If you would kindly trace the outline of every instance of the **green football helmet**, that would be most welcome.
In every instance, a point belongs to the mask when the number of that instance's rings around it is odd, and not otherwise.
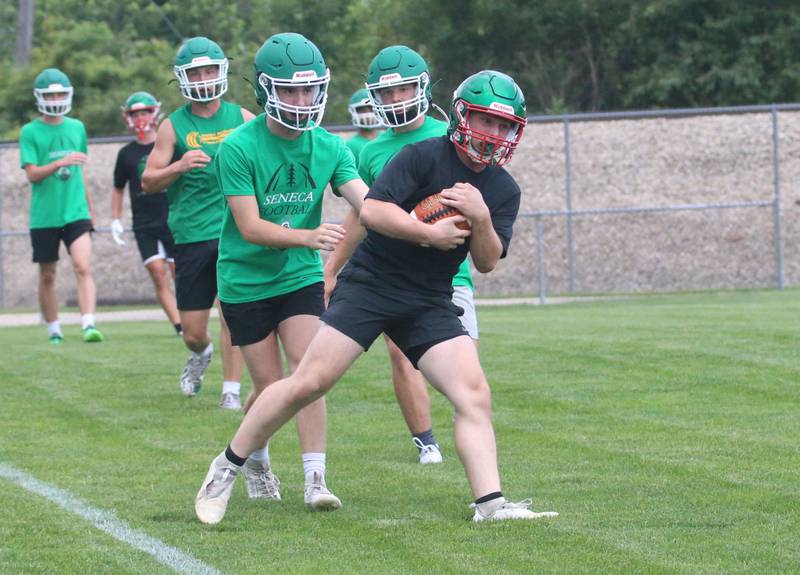
[[[322,120],[328,96],[327,90],[330,80],[330,72],[319,49],[308,39],[298,33],[279,33],[267,39],[256,54],[254,62],[254,80],[256,99],[259,105],[264,108],[268,116],[290,129],[305,131],[319,126]],[[286,96],[286,91],[292,89],[292,102],[282,100],[279,90]]]
[[[130,131],[135,131],[141,137],[145,132],[154,130],[159,119],[161,103],[153,96],[149,92],[139,91],[132,94],[128,97],[122,109],[123,119]],[[145,114],[133,114],[142,111],[148,112]]]
[[[368,91],[364,88],[356,91],[352,96],[349,103],[348,110],[351,115],[352,123],[355,127],[368,130],[378,128],[381,124],[380,120],[374,112]]]
[[[415,51],[405,46],[395,45],[383,49],[377,54],[369,65],[366,86],[375,111],[384,125],[395,127],[407,125],[426,113],[432,99],[428,66],[425,60]],[[383,103],[381,95],[382,89],[407,84],[414,84],[415,92],[411,98],[399,102]]]
[[[502,165],[509,161],[520,140],[527,121],[525,98],[520,88],[511,77],[498,71],[485,70],[468,77],[454,92],[448,134],[453,143],[475,161],[489,165]],[[470,122],[475,113],[486,114],[502,121],[503,126],[508,126],[507,132],[502,135],[486,133],[471,126]]]
[[[73,92],[73,88],[69,79],[65,73],[58,69],[53,68],[49,68],[42,71],[35,79],[33,92],[37,103],[37,109],[42,114],[50,116],[62,116],[67,114],[71,111]],[[58,99],[46,99],[45,94],[63,94],[63,97]]]
[[[179,49],[176,55],[174,65],[174,72],[184,97],[190,100],[198,102],[208,102],[220,98],[228,89],[228,61],[219,45],[206,37],[195,37],[186,41]],[[218,72],[215,78],[191,81],[187,75],[190,70],[209,66],[217,66]]]

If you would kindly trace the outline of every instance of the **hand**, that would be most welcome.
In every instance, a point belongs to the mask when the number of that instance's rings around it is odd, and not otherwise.
[[[448,251],[456,248],[464,243],[466,238],[471,234],[471,230],[462,230],[455,225],[466,220],[464,216],[455,216],[453,217],[445,218],[438,221],[430,227],[430,235],[429,242],[422,245],[425,247],[432,247],[444,251]]]
[[[309,230],[308,237],[305,245],[313,249],[319,249],[328,251],[332,251],[341,240],[345,237],[346,231],[342,225],[325,223],[313,230]]]
[[[193,169],[202,169],[212,160],[206,153],[201,150],[190,150],[184,154],[178,162],[180,171],[183,173],[187,172]]]
[[[56,165],[59,167],[71,166],[76,165],[83,165],[87,162],[88,158],[86,154],[78,152],[73,152],[69,154],[56,161]]]
[[[115,243],[119,246],[123,246],[127,243],[122,239],[122,235],[124,232],[124,228],[122,222],[118,219],[113,219],[110,226],[112,237]]]
[[[482,195],[478,189],[468,183],[456,183],[453,187],[441,191],[442,204],[458,209],[470,222],[475,221],[482,221],[491,217],[489,210],[484,201]]]

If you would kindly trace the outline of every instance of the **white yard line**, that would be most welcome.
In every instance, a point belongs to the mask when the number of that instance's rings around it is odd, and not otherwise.
[[[30,492],[43,497],[69,512],[79,516],[88,521],[98,529],[110,535],[116,539],[150,555],[157,561],[179,573],[196,574],[221,575],[217,569],[128,525],[119,519],[111,512],[95,508],[63,489],[43,482],[27,473],[12,466],[0,462],[0,476],[16,484]]]

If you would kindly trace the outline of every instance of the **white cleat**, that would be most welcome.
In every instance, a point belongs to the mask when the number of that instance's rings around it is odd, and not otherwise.
[[[236,477],[241,469],[228,461],[224,452],[212,461],[208,472],[196,497],[195,504],[196,515],[201,522],[208,524],[217,524],[223,519]]]
[[[338,497],[331,493],[326,486],[324,479],[318,472],[314,472],[313,477],[313,481],[305,483],[304,498],[306,507],[318,511],[332,511],[341,508],[342,504]]]
[[[192,397],[199,393],[203,383],[205,372],[211,360],[211,353],[207,356],[191,354],[188,359],[180,377],[180,385],[182,393],[186,396]]]
[[[434,444],[424,445],[420,439],[416,437],[412,437],[412,441],[419,450],[419,461],[421,465],[442,463],[443,458],[438,445]]]
[[[220,399],[219,407],[223,409],[234,410],[240,410],[242,406],[240,399],[240,394],[231,392],[223,392]]]
[[[529,507],[532,503],[532,499],[526,499],[516,503],[508,501],[503,498],[499,504],[495,501],[491,501],[481,505],[471,504],[470,508],[476,509],[472,519],[473,522],[510,520],[515,519],[533,520],[537,519],[559,517],[558,513],[553,511],[541,512],[530,511]]]
[[[247,492],[250,499],[281,500],[279,479],[272,472],[269,464],[264,464],[248,459],[242,468],[243,475],[246,481]]]

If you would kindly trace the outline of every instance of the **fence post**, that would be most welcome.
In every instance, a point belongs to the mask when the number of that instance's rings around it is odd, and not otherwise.
[[[539,303],[543,306],[546,302],[546,283],[545,264],[544,251],[543,232],[542,219],[540,215],[535,218],[536,226],[536,232],[537,254],[539,277]]]
[[[568,292],[575,292],[575,268],[573,226],[572,211],[572,169],[571,144],[570,123],[567,117],[564,122],[565,184],[565,200],[567,223],[568,265]]]
[[[774,212],[774,227],[777,289],[782,290],[784,287],[784,274],[781,225],[782,216],[779,163],[780,163],[779,148],[779,135],[778,112],[777,107],[773,104],[771,113],[772,119],[773,159]]]

